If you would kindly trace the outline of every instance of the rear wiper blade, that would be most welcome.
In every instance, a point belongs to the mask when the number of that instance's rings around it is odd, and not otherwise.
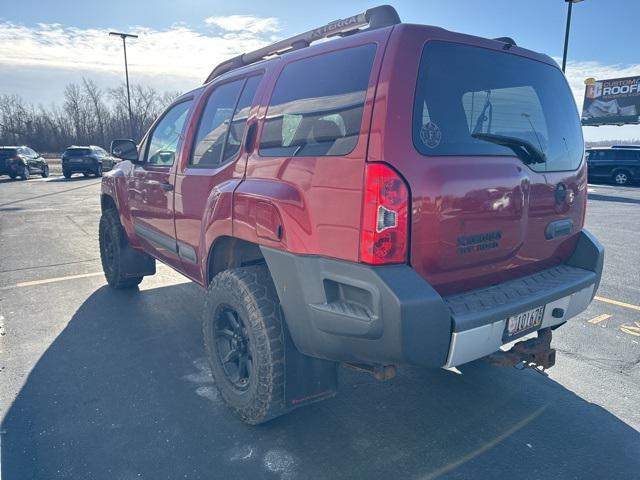
[[[487,133],[475,133],[471,135],[474,138],[504,146],[509,148],[527,165],[531,164],[544,163],[547,161],[544,153],[528,141],[520,138],[502,135]]]

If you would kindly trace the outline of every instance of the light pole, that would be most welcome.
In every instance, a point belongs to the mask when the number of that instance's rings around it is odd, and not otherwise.
[[[568,5],[567,17],[565,34],[564,47],[563,59],[562,64],[562,71],[565,72],[566,66],[568,47],[570,28],[571,22],[572,6],[574,3],[578,3],[584,0],[564,0]]]
[[[109,32],[109,36],[118,36],[122,38],[124,53],[125,72],[126,80],[127,95],[130,130],[131,136],[135,141],[134,135],[133,120],[131,104],[130,91],[128,72],[127,56],[126,47],[126,38],[138,38],[138,36],[133,34],[124,33],[118,32]]]

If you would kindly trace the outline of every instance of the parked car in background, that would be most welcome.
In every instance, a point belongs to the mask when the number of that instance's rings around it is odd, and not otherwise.
[[[103,171],[111,170],[115,164],[120,160],[112,156],[102,148],[94,145],[84,146],[76,146],[74,145],[67,148],[62,156],[62,167],[64,178],[70,178],[73,173],[81,173],[87,177],[92,174],[99,177],[102,176]]]
[[[32,149],[26,146],[0,146],[0,175],[7,175],[13,179],[19,177],[23,180],[28,180],[31,174],[38,174],[45,178],[49,176],[49,167],[45,158]]]
[[[626,146],[616,146],[608,148],[594,148],[586,150],[589,180],[613,181],[616,185],[627,185],[640,180],[640,147]]]

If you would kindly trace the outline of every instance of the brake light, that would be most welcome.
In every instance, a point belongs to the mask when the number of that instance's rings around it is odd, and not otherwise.
[[[360,261],[365,263],[376,264],[405,263],[407,259],[408,227],[408,208],[409,198],[407,186],[402,178],[388,165],[381,163],[368,163],[365,168],[365,182],[360,244]]]

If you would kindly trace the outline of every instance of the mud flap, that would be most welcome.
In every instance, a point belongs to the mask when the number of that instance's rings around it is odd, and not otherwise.
[[[286,409],[290,410],[335,396],[337,392],[338,382],[337,377],[338,363],[311,357],[301,354],[295,346],[286,327],[284,328],[285,344],[285,397]]]
[[[120,270],[126,278],[134,277],[155,275],[156,269],[155,259],[146,253],[138,251],[125,244],[121,246],[122,255],[120,257]]]

